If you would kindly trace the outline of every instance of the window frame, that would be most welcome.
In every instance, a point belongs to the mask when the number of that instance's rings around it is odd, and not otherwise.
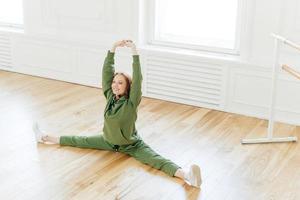
[[[22,24],[17,24],[4,22],[0,21],[0,27],[5,28],[10,28],[19,29],[23,29],[24,27],[24,25]]]
[[[23,22],[22,24],[12,23],[7,22],[3,21],[0,20],[0,28],[4,28],[19,29],[24,29],[24,3],[22,0],[23,14]]]
[[[157,0],[152,0],[154,1],[149,1],[147,2],[147,6],[149,9],[149,16],[153,16],[148,18],[149,29],[148,40],[148,44],[158,46],[160,46],[172,48],[181,48],[189,50],[212,53],[226,54],[238,56],[240,55],[241,44],[242,22],[244,15],[243,15],[245,8],[243,4],[245,2],[242,0],[236,0],[238,1],[237,10],[236,27],[235,34],[235,45],[233,49],[224,48],[220,47],[216,47],[201,45],[197,45],[182,43],[171,42],[162,40],[156,38],[155,27],[155,14],[155,4]]]

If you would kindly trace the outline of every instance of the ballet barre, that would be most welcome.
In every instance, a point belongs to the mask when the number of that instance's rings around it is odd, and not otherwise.
[[[282,41],[283,43],[300,51],[300,45],[297,44],[281,36],[277,35],[273,33],[271,33],[271,36],[278,40]]]
[[[282,69],[290,74],[295,77],[299,79],[300,79],[300,72],[298,72],[289,66],[285,64],[283,66],[282,64]]]
[[[266,143],[287,142],[295,142],[297,141],[297,137],[293,136],[287,137],[273,137],[274,127],[274,113],[276,101],[277,84],[279,64],[278,64],[280,52],[280,42],[291,47],[296,49],[300,51],[300,46],[297,44],[279,35],[273,34],[272,32],[271,36],[275,39],[274,42],[275,42],[274,55],[272,74],[272,82],[271,93],[269,113],[268,126],[267,137],[260,138],[242,139],[241,142],[243,144],[249,144]],[[292,75],[300,79],[300,74],[296,71],[287,65],[285,64],[286,65],[282,65],[282,69],[286,71]]]

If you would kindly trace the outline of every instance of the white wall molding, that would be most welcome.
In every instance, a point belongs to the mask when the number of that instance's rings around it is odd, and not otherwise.
[[[267,119],[268,117],[270,101],[271,89],[271,70],[267,71],[253,70],[247,70],[235,68],[231,68],[230,71],[229,82],[228,99],[226,111],[236,113]],[[300,95],[298,95],[300,90],[300,82],[296,80],[287,79],[286,75],[283,74],[279,76],[278,84],[277,101],[276,105],[275,118],[277,121],[294,124],[300,124]]]
[[[46,0],[42,2],[42,20],[44,27],[48,29],[47,32],[51,28],[57,31],[67,30],[82,31],[98,31],[102,32],[109,31],[114,31],[115,15],[110,14],[114,12],[115,8],[115,4],[111,1],[107,0],[89,0],[85,1],[77,0]]]

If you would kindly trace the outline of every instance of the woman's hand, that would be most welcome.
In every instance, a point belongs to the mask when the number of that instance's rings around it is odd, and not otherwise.
[[[125,40],[126,42],[125,43],[126,47],[127,47],[131,48],[133,56],[134,55],[138,55],[136,48],[136,46],[133,42],[132,40]]]
[[[124,47],[126,43],[126,40],[120,40],[122,41],[118,41],[114,43],[110,51],[111,52],[115,52],[116,48],[119,47]]]
[[[115,42],[113,46],[110,51],[111,52],[115,52],[115,51],[117,47],[123,47],[125,46],[131,48],[133,56],[134,55],[138,55],[136,48],[136,46],[133,42],[132,40],[123,40]]]
[[[135,45],[132,40],[125,40],[125,43],[126,47],[134,48],[135,46]]]

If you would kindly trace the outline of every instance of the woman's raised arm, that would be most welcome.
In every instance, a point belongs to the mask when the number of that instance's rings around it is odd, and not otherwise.
[[[143,80],[140,62],[138,53],[135,45],[131,40],[127,40],[126,42],[126,46],[131,48],[132,52],[133,60],[132,69],[133,67],[132,81],[129,98],[132,103],[135,107],[138,107],[139,103],[140,103],[142,95],[142,80]]]
[[[102,72],[102,87],[103,93],[107,100],[108,99],[109,99],[112,94],[112,91],[111,86],[115,70],[114,67],[114,57],[115,51],[117,47],[124,47],[125,45],[125,40],[120,40],[122,41],[117,41],[117,42],[113,44],[112,48],[107,52],[107,55],[104,61]]]

